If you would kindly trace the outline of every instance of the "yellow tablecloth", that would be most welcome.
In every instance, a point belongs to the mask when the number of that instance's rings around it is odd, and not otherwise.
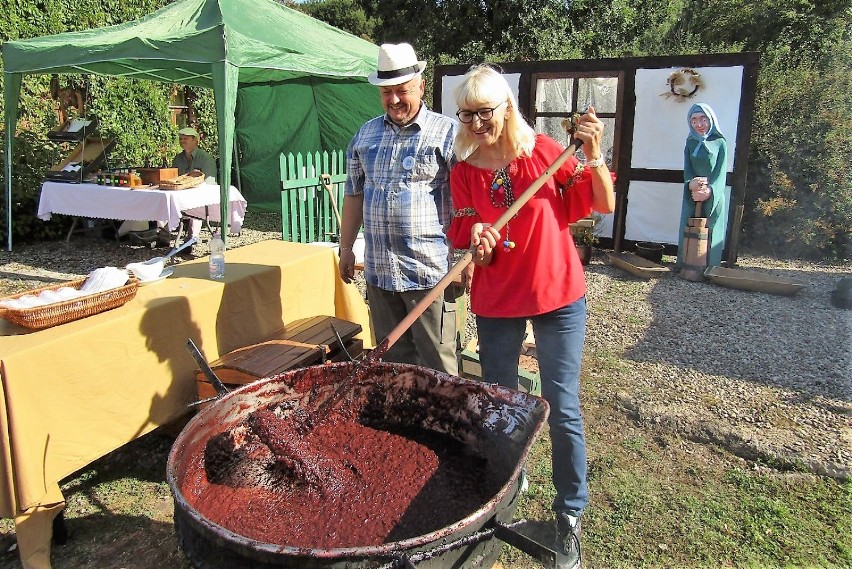
[[[0,409],[0,516],[15,517],[19,549],[25,568],[48,568],[52,519],[64,505],[58,482],[96,459],[151,430],[185,414],[196,395],[194,372],[196,365],[185,347],[188,337],[193,339],[209,362],[238,347],[253,344],[293,320],[319,315],[334,316],[361,324],[365,346],[374,346],[367,308],[355,286],[344,284],[339,278],[336,254],[329,248],[278,241],[267,241],[227,251],[226,279],[217,282],[208,278],[207,258],[177,265],[171,278],[139,288],[135,298],[119,308],[35,333],[0,320]]]

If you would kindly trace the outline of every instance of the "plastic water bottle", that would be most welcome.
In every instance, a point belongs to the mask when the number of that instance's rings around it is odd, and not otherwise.
[[[223,279],[225,272],[225,244],[219,232],[214,234],[210,244],[209,274],[211,279]]]

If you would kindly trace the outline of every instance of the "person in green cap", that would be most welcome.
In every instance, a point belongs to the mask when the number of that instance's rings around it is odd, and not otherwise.
[[[198,146],[200,136],[197,130],[191,127],[184,127],[178,131],[179,143],[183,150],[172,158],[172,166],[178,170],[178,175],[184,175],[194,170],[200,171],[204,174],[206,183],[216,184],[217,165],[215,159],[208,153]],[[131,243],[138,244],[148,244],[156,241],[157,246],[162,247],[170,246],[174,237],[169,230],[164,221],[149,221],[149,229],[142,231],[132,231],[128,233]],[[202,220],[198,219],[189,219],[185,241],[193,237],[197,237],[200,233]],[[190,247],[178,254],[185,257],[192,256]]]
[[[183,175],[195,170],[199,170],[204,173],[207,182],[215,184],[216,170],[216,161],[212,156],[198,146],[199,142],[199,134],[196,129],[190,127],[186,127],[179,130],[179,141],[182,151],[175,156],[172,161],[172,166],[178,169],[178,174]]]
[[[186,127],[178,130],[179,144],[183,150],[172,159],[172,167],[178,168],[178,175],[183,175],[195,170],[203,172],[205,176],[205,182],[215,184],[217,168],[215,159],[208,153],[199,147],[199,133],[195,128]],[[202,221],[198,219],[190,219],[185,241],[200,234]],[[167,245],[171,243],[172,236],[163,222],[159,222],[158,243]],[[182,251],[183,256],[191,255],[191,248]]]

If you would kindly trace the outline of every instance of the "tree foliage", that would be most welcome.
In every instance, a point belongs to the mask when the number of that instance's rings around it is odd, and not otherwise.
[[[744,214],[744,241],[752,247],[797,256],[850,258],[849,228],[852,215],[852,185],[847,164],[852,156],[852,123],[850,39],[850,0],[425,0],[417,3],[398,0],[357,0],[368,16],[376,20],[375,40],[412,43],[420,56],[440,64],[510,61],[756,51],[762,54]],[[781,251],[773,246],[776,242],[785,245]]]
[[[758,51],[766,54],[778,52],[808,56],[825,54],[842,42],[845,35],[848,41],[850,4],[848,0],[704,0],[686,5],[683,14],[684,21],[689,23],[690,30],[707,42],[739,45],[745,51]]]
[[[852,136],[848,133],[852,120],[852,49],[847,45],[845,49],[839,49],[814,64],[808,62],[793,64],[778,57],[766,60],[758,89],[759,104],[753,130],[753,150],[750,163],[748,235],[752,244],[791,256],[813,256],[817,251],[829,257],[849,259],[852,246],[849,229],[852,225],[852,175],[849,164],[852,153]]]
[[[749,246],[771,250],[773,243],[784,243],[784,252],[800,256],[850,258],[849,228],[852,224],[852,182],[847,164],[852,156],[852,88],[849,71],[852,66],[852,3],[848,0],[420,0],[310,0],[302,4],[279,1],[375,43],[408,41],[421,57],[437,64],[757,51],[761,56],[744,219],[744,240]],[[87,84],[91,108],[100,120],[100,132],[118,141],[112,158],[127,163],[156,162],[179,151],[167,104],[172,86],[119,78],[70,76],[63,79]],[[29,239],[56,235],[58,225],[20,222],[34,216],[42,171],[54,163],[60,150],[45,141],[45,133],[56,126],[55,103],[49,97],[49,76],[25,76],[21,93],[13,185],[16,226]],[[169,0],[54,0],[48,1],[0,0],[0,41],[100,27],[132,20],[163,6]],[[209,90],[196,90],[197,125],[204,135],[202,146],[216,154],[217,148],[214,96]]]
[[[376,21],[372,18],[368,18],[364,10],[353,0],[310,0],[296,7],[302,11],[313,17],[368,41],[372,39]]]
[[[687,6],[683,20],[689,23],[689,33],[698,39],[700,45],[735,45],[740,49],[761,52],[755,120],[753,125],[744,222],[744,242],[755,248],[786,255],[847,259],[851,257],[849,230],[852,225],[852,180],[848,165],[852,152],[852,132],[848,127],[852,122],[852,9],[848,0],[707,0]]]

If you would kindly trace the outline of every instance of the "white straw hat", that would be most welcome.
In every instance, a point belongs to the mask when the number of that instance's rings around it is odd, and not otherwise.
[[[383,86],[398,85],[406,82],[423,72],[426,67],[426,61],[418,61],[412,46],[407,43],[399,44],[381,44],[378,59],[378,68],[376,72],[369,75],[368,80],[372,85]]]

